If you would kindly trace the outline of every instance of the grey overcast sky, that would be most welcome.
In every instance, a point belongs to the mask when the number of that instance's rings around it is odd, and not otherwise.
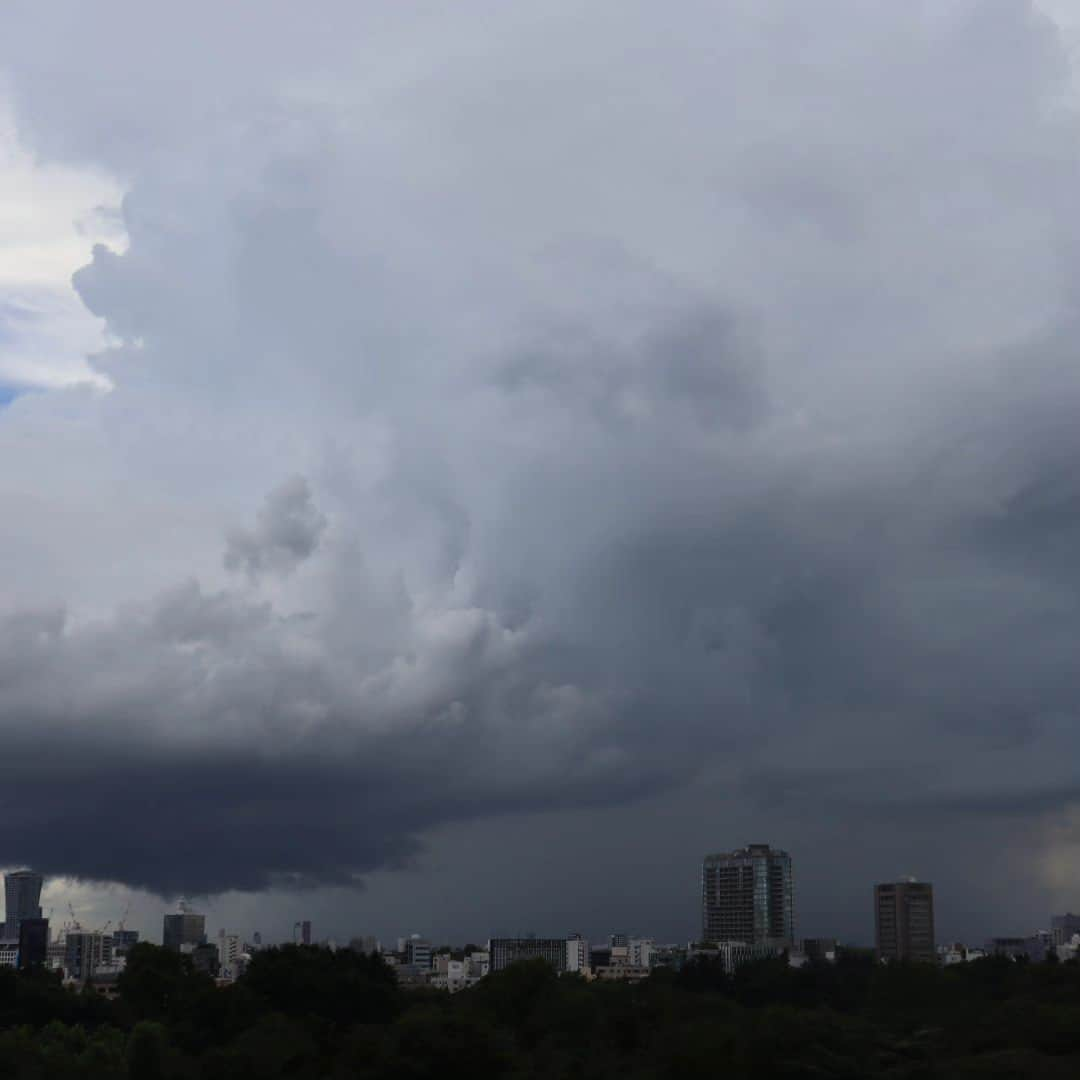
[[[1027,932],[1080,901],[1080,131],[1071,5],[1004,0],[619,0],[158,3],[9,0],[0,11],[0,699],[2,865],[31,864],[51,876],[46,903],[60,920],[69,899],[87,923],[120,916],[154,934],[178,895],[197,897],[217,927],[287,937],[296,918],[313,918],[316,936],[425,931],[439,939],[622,929],[684,941],[696,932],[700,855],[757,840],[788,848],[796,866],[798,932],[869,939],[873,881],[912,873],[936,883],[941,937]]]

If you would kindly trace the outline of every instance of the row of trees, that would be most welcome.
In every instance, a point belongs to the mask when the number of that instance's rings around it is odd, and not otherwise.
[[[392,973],[377,957],[292,946],[259,953],[237,984],[221,990],[178,955],[147,944],[131,950],[116,1001],[65,989],[50,975],[0,971],[0,1077],[16,1080],[226,1080],[444,1077],[460,1071],[481,1078],[576,1078],[582,1080],[715,1077],[794,1078],[1074,1077],[1080,1074],[1080,965],[1028,964],[993,958],[944,970],[928,965],[882,967],[860,954],[796,970],[779,961],[759,962],[730,977],[716,963],[697,962],[676,973],[662,971],[639,985],[587,983],[576,977],[559,977],[541,961],[523,962],[459,994],[399,991]]]

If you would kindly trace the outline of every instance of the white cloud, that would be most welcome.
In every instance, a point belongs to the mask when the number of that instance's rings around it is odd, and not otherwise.
[[[119,184],[98,168],[39,163],[21,144],[10,109],[0,97],[0,297],[0,383],[27,388],[55,387],[83,382],[104,386],[107,382],[87,365],[86,356],[104,345],[103,322],[89,315],[71,285],[71,273],[85,263],[94,242],[108,242],[121,249],[124,245],[123,232],[114,218],[122,193]]]

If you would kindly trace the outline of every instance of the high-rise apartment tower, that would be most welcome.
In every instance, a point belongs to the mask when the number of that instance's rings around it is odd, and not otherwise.
[[[794,909],[792,863],[788,853],[763,844],[752,844],[740,849],[706,856],[703,862],[702,879],[702,939],[707,942],[733,941],[790,948],[794,938]]]
[[[181,952],[186,946],[195,947],[206,943],[205,924],[205,916],[192,912],[187,904],[182,901],[176,914],[165,914],[163,922],[163,947],[172,951]]]
[[[877,954],[880,959],[891,961],[921,961],[932,962],[936,960],[932,884],[910,878],[898,882],[875,885],[875,917]]]

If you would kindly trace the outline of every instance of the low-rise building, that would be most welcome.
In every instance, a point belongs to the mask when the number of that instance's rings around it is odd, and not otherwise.
[[[687,947],[673,944],[655,946],[652,953],[651,964],[653,969],[661,968],[676,971],[681,969],[686,960],[688,953]]]
[[[805,938],[801,941],[799,950],[810,962],[825,962],[832,963],[836,960],[838,945],[836,938]]]
[[[494,938],[489,942],[490,970],[494,973],[504,970],[517,960],[542,959],[549,963],[558,973],[566,971],[567,951],[566,938],[541,938],[529,936],[518,938]]]
[[[432,947],[430,942],[418,934],[413,934],[408,938],[403,940],[403,946],[400,951],[402,962],[407,965],[423,970],[431,969],[432,963]]]
[[[593,977],[601,981],[618,981],[637,982],[650,977],[650,968],[624,963],[619,963],[599,968],[592,972]]]
[[[703,946],[693,944],[688,951],[688,959],[693,960],[701,958],[719,960],[728,974],[732,974],[742,966],[764,960],[778,958],[786,951],[781,943],[751,943],[739,941],[722,941]]]
[[[1056,948],[1071,942],[1074,935],[1080,934],[1080,915],[1076,915],[1070,912],[1062,915],[1052,916],[1050,931],[1052,943]]]
[[[1041,931],[1026,937],[997,937],[989,939],[986,944],[986,952],[991,955],[1006,956],[1012,959],[1024,959],[1034,962],[1043,962],[1052,947],[1050,932]]]
[[[476,981],[487,976],[490,970],[490,953],[487,951],[473,951],[468,954],[466,958],[468,966],[468,976],[471,980]]]

